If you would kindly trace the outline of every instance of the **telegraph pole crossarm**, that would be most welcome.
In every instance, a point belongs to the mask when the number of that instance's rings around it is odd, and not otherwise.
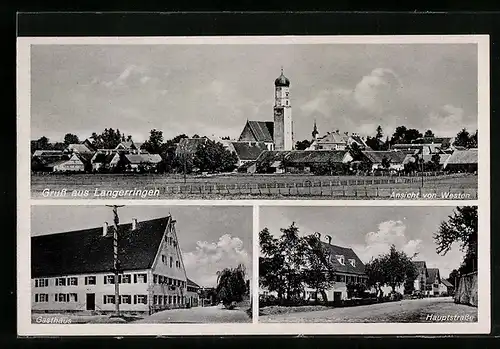
[[[120,306],[119,308],[120,303],[119,282],[120,264],[119,260],[118,237],[118,228],[119,224],[118,209],[119,207],[123,207],[125,205],[106,205],[113,208],[114,221],[113,238],[113,263],[114,275],[115,297],[115,306],[116,316],[120,316]]]

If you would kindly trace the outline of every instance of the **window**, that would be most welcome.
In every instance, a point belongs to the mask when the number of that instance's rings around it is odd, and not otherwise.
[[[69,300],[67,301],[72,302],[77,302],[78,300],[78,295],[75,293],[70,293],[69,296]]]
[[[120,303],[127,304],[132,304],[131,297],[131,295],[121,295],[120,298]]]
[[[173,265],[173,257],[170,256],[169,259],[169,265],[171,269]]]
[[[134,274],[134,283],[147,283],[147,274],[143,273],[141,274]]]
[[[54,300],[56,301],[54,302],[68,302],[69,298],[69,295],[67,294],[61,293],[57,293],[59,294],[55,294]]]
[[[86,277],[85,278],[85,285],[96,285],[96,276],[88,276]]]
[[[119,283],[126,283],[130,284],[131,282],[131,276],[130,274],[127,274],[123,275],[119,275]]]
[[[72,277],[68,278],[68,285],[75,286],[79,285],[78,284],[78,278],[76,277]]]
[[[165,255],[161,255],[162,263],[166,264],[167,262],[167,257]]]
[[[159,275],[158,278],[158,282],[159,284],[163,284],[164,280],[162,275]]]
[[[153,275],[153,282],[154,284],[158,283],[158,275],[154,274]]]
[[[167,278],[168,280],[168,285],[172,285],[173,279],[169,278]]]
[[[286,97],[289,97],[289,92],[287,92],[285,93]]]
[[[57,278],[56,281],[56,286],[66,286],[66,278],[62,277],[61,278]]]
[[[336,255],[336,258],[341,265],[345,265],[345,263],[344,256],[342,255]]]
[[[134,295],[134,304],[147,304],[147,295]]]
[[[103,298],[103,303],[106,304],[115,304],[115,295],[104,295]]]
[[[153,303],[154,305],[158,304],[158,297],[159,296],[155,295],[153,297]]]
[[[48,299],[49,295],[47,294],[35,294],[35,302],[48,302]]]
[[[173,303],[174,305],[177,304],[177,296],[174,295],[173,298]]]
[[[48,287],[49,285],[49,279],[35,279],[35,287]]]
[[[350,263],[352,267],[356,267],[356,263],[355,259],[349,259],[349,263]]]
[[[105,275],[104,278],[104,284],[114,284],[115,282],[115,276],[113,275]]]
[[[164,295],[166,296],[163,296],[163,304],[166,305],[168,304],[168,296]]]
[[[179,266],[179,261],[176,260],[175,263],[176,268],[180,267]]]
[[[168,304],[172,304],[172,296],[168,296]]]

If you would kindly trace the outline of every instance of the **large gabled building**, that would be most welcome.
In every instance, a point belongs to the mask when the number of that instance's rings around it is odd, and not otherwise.
[[[105,223],[103,227],[32,237],[31,246],[32,310],[36,312],[59,312],[63,311],[78,312],[108,312],[115,311],[115,281],[113,251],[114,227]],[[188,281],[175,227],[175,220],[170,216],[161,218],[118,225],[118,256],[120,273],[118,277],[120,299],[120,311],[136,313],[151,313],[164,309],[184,307],[188,304],[192,305],[188,289]]]

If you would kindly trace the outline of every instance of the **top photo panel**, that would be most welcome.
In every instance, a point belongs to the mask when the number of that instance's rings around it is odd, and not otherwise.
[[[167,39],[145,42],[115,38],[109,42],[97,38],[72,42],[68,39],[34,42],[29,47],[28,119],[20,115],[20,127],[29,126],[30,154],[23,157],[29,164],[32,199],[92,199],[289,200],[477,200],[481,171],[489,177],[488,163],[489,77],[488,40],[485,45],[486,55],[481,58],[480,43],[472,36],[447,42],[446,37],[427,38],[423,43],[408,35],[407,40],[378,42],[367,37],[348,40],[294,38],[229,38]]]

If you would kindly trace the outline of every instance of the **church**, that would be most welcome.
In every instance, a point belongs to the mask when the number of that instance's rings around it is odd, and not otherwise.
[[[268,150],[292,150],[294,146],[293,124],[292,117],[292,109],[290,101],[290,80],[286,77],[281,68],[281,75],[275,79],[274,110],[274,121],[253,121],[247,120],[242,132],[238,140],[240,142],[264,143]]]

